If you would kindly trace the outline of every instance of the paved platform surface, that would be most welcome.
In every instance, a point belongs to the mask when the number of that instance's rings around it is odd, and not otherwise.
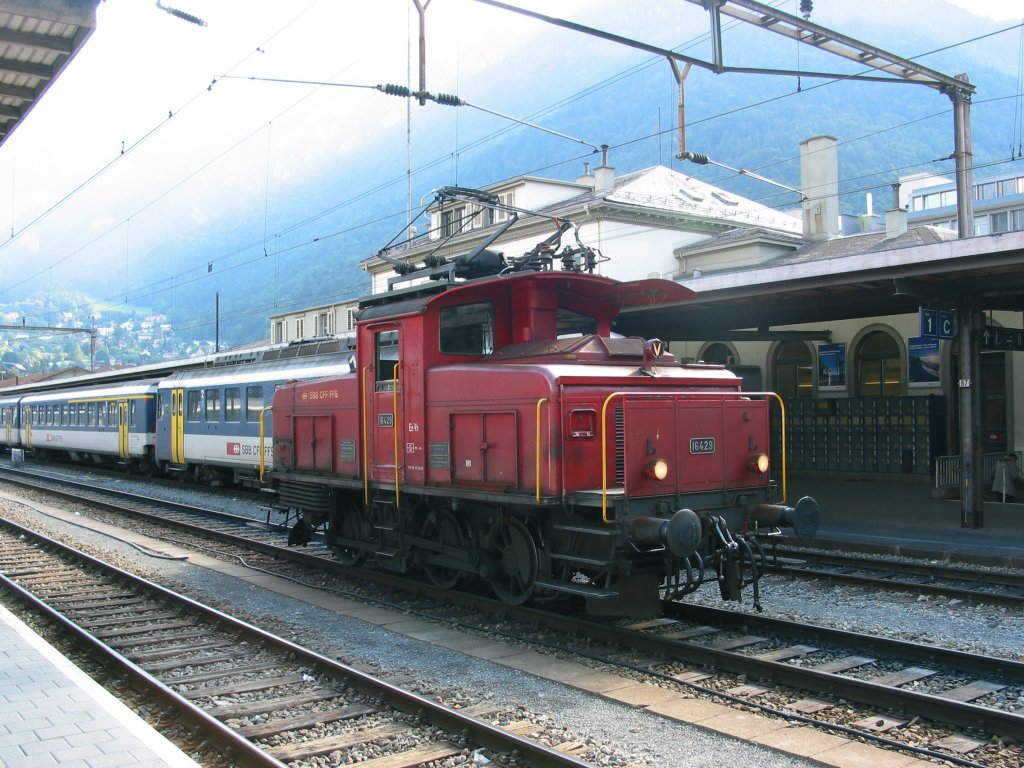
[[[935,498],[931,478],[904,475],[860,477],[814,473],[790,473],[787,489],[787,503],[793,505],[801,496],[810,495],[817,500],[821,509],[821,522],[816,541],[846,543],[855,548],[885,550],[909,556],[935,556],[968,562],[1024,568],[1024,503],[984,502],[980,527],[962,527],[961,522],[961,500]]]
[[[35,768],[45,766],[68,768],[195,768],[197,764],[89,677],[0,604],[0,766],[12,768]]]

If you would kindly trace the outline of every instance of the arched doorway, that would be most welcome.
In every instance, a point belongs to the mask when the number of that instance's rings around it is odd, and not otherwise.
[[[902,352],[899,344],[888,332],[877,330],[868,333],[860,339],[855,351],[855,358],[857,362],[857,395],[864,397],[897,397],[904,393],[904,384],[902,377]]]
[[[814,374],[815,368],[812,350],[803,341],[788,341],[780,344],[774,351],[772,367],[772,383],[774,391],[787,400],[814,398]]]

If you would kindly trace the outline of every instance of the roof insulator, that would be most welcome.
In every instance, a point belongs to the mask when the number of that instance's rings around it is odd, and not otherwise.
[[[812,12],[813,8],[813,0],[801,0],[800,5],[800,11],[804,19],[808,20]]]

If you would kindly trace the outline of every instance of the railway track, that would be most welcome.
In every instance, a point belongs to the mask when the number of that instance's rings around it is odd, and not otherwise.
[[[570,614],[564,603],[555,610],[513,608],[485,597],[435,590],[425,585],[412,586],[395,576],[358,569],[359,578],[416,592],[438,602],[429,617],[492,634],[497,624],[517,638],[536,643],[537,627],[548,634],[556,650],[586,658],[594,665],[611,664],[662,686],[677,686],[684,695],[716,696],[798,721],[818,724],[932,756],[941,756],[970,765],[983,764],[956,755],[969,751],[985,752],[996,735],[1009,740],[1024,740],[1024,717],[1019,710],[1024,697],[1024,665],[1017,662],[859,634],[678,603],[667,605],[664,616],[646,623],[596,622]],[[214,535],[240,548],[255,547],[271,558],[292,560],[309,581],[331,571],[350,576],[353,572],[321,553],[284,549],[284,534],[254,530],[252,519],[221,520]],[[191,521],[174,521],[175,527],[195,527],[194,514]],[[921,730],[924,718],[928,737],[909,733]],[[481,620],[481,615],[493,616],[493,624]],[[158,521],[162,513],[148,511]],[[211,523],[204,520],[201,535]],[[520,626],[508,630],[510,620]],[[80,490],[71,494],[80,501]]]
[[[1024,607],[1024,573],[956,565],[892,559],[870,555],[778,548],[779,561],[767,567],[769,572],[797,578],[818,579],[838,584],[939,596],[970,603],[984,603],[1019,608]]]
[[[342,762],[369,756],[390,767],[413,766],[484,749],[500,762],[503,754],[535,767],[586,766],[585,762],[488,723],[464,711],[452,709],[333,660],[4,519],[0,523],[0,584],[70,634],[186,723],[239,766],[284,766],[327,755]]]

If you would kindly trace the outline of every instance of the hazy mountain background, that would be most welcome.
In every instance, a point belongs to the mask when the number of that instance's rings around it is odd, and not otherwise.
[[[324,156],[313,174],[244,198],[228,214],[199,223],[168,209],[166,239],[133,245],[131,270],[114,260],[30,287],[22,299],[0,305],[3,324],[54,325],[126,324],[127,330],[101,341],[96,363],[142,361],[152,356],[175,356],[207,349],[214,336],[215,296],[220,293],[221,348],[267,337],[268,314],[355,297],[368,291],[368,281],[357,265],[392,239],[406,223],[406,125],[374,131],[373,114],[367,114],[367,130],[376,132],[371,151]],[[843,212],[863,212],[865,192],[874,193],[876,211],[890,206],[890,185],[898,176],[921,171],[951,175],[953,142],[951,100],[929,88],[904,84],[836,83],[811,78],[717,75],[694,68],[686,81],[687,147],[733,167],[752,170],[793,187],[799,186],[799,141],[821,133],[839,137]],[[617,174],[661,163],[765,204],[788,209],[799,204],[796,196],[749,178],[676,160],[676,85],[667,61],[592,38],[546,29],[529,50],[517,53],[514,66],[499,65],[459,84],[459,95],[471,103],[529,120],[595,145],[608,144]],[[524,173],[571,180],[600,159],[589,147],[499,119],[475,109],[430,106],[412,108],[412,157],[415,207],[441,185],[482,186]],[[1020,33],[993,36],[984,44],[946,50],[917,61],[947,74],[967,73],[978,88],[973,107],[975,178],[1007,170],[1013,153],[1019,155]],[[909,0],[899,6],[868,0],[857,5],[878,8],[870,24],[847,16],[843,3],[827,3],[831,15],[811,19],[876,46],[914,57],[998,28],[997,24],[930,0]],[[678,28],[678,3],[612,4],[584,23],[667,48],[695,39],[682,53],[710,59],[706,16],[699,27]],[[724,47],[726,64],[849,73],[857,67],[776,35],[734,24],[727,25]],[[87,342],[75,337],[11,340],[0,339],[2,359],[36,368],[88,362]],[[165,316],[164,327],[135,332],[145,317]],[[124,293],[114,307],[100,299],[117,293]],[[29,350],[47,348],[48,359]]]

